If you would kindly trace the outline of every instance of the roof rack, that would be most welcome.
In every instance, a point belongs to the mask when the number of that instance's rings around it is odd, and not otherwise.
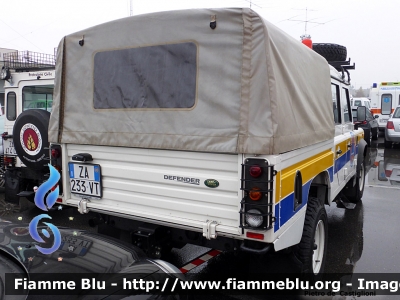
[[[55,69],[55,55],[34,52],[28,51],[15,51],[17,52],[4,53],[3,56],[4,62],[4,66],[10,68],[8,69],[13,69],[17,72],[29,71],[49,69]]]
[[[329,64],[335,68],[338,72],[342,72],[342,79],[346,78],[345,77],[344,73],[346,73],[348,77],[348,83],[350,83],[350,74],[348,70],[352,70],[355,69],[355,64],[354,62],[352,66],[351,63],[351,58],[348,59],[350,60],[344,61],[328,61]]]

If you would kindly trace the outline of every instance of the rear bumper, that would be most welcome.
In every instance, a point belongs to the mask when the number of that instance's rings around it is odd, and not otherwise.
[[[397,132],[393,130],[389,130],[385,129],[385,140],[393,142],[400,142],[400,132]]]

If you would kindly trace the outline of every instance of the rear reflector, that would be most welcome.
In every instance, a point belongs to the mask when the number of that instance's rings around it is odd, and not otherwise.
[[[62,198],[57,198],[56,202],[61,203],[62,203]]]
[[[264,240],[264,234],[250,232],[246,232],[246,237],[255,239]]]

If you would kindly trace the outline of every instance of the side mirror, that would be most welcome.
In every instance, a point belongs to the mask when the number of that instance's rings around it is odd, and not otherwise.
[[[379,118],[379,115],[374,115],[374,118],[377,119]]]
[[[357,121],[360,122],[364,122],[366,119],[366,107],[364,106],[358,106],[357,109]]]

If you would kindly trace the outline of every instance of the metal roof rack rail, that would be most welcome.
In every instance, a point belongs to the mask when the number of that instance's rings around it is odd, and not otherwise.
[[[348,81],[350,84],[350,74],[348,70],[352,70],[355,69],[355,64],[354,62],[352,66],[351,63],[351,58],[348,59],[350,60],[344,61],[328,61],[329,64],[334,67],[337,71],[342,72],[342,79],[346,78],[345,77],[344,73],[346,73],[348,77]]]
[[[39,53],[30,51],[18,51],[16,52],[4,53],[3,56],[4,62],[4,66],[10,69],[14,69],[17,72],[30,71],[50,69],[55,69],[55,56],[50,54]]]

